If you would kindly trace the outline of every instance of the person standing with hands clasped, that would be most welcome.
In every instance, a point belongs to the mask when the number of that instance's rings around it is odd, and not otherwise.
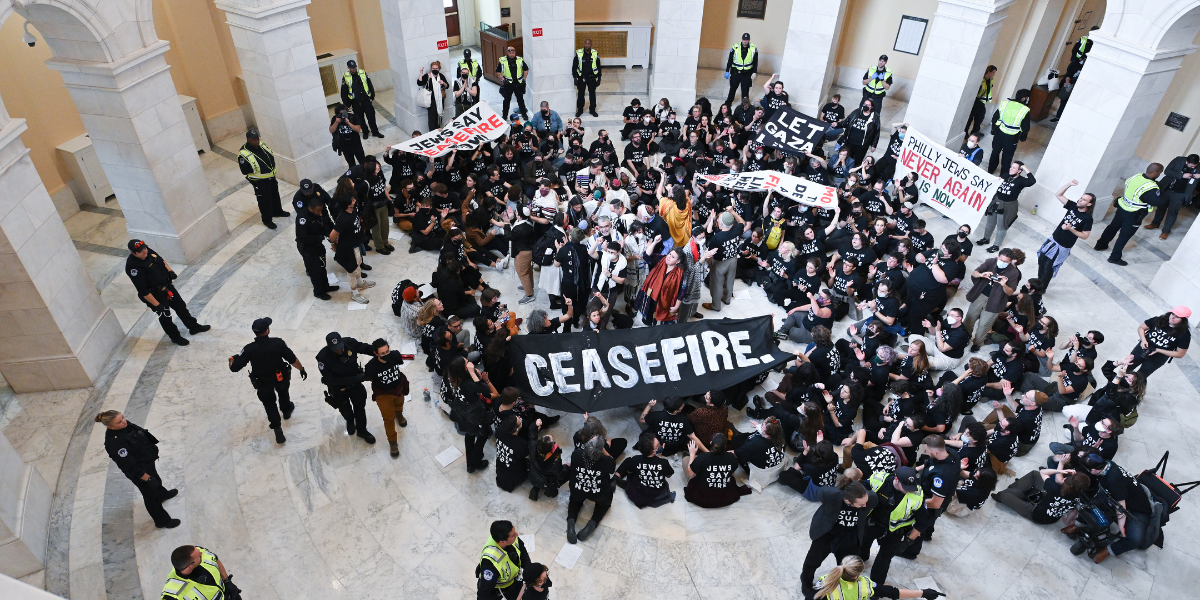
[[[379,138],[384,137],[379,131],[376,121],[375,111],[372,103],[375,97],[375,90],[372,82],[366,72],[358,68],[356,60],[348,60],[347,65],[348,69],[344,74],[340,90],[341,100],[344,105],[353,107],[355,113],[359,116],[363,139],[368,139],[369,135]]]
[[[515,94],[519,110],[523,119],[528,121],[529,117],[524,98],[524,94],[526,90],[526,79],[528,75],[529,69],[522,57],[517,56],[515,48],[509,45],[506,50],[506,55],[500,59],[495,71],[502,77],[503,82],[500,87],[500,92],[503,98],[502,116],[507,119],[510,115],[511,100]]]
[[[883,99],[893,83],[893,71],[887,67],[888,57],[885,53],[879,57],[878,63],[867,70],[862,78],[863,90],[862,101],[871,100],[876,111],[882,110]]]
[[[1157,179],[1165,171],[1160,163],[1150,163],[1143,174],[1136,175],[1126,180],[1122,197],[1118,199],[1116,212],[1110,223],[1102,233],[1095,247],[1097,251],[1107,250],[1114,236],[1116,240],[1107,262],[1123,266],[1129,265],[1122,258],[1123,248],[1136,232],[1144,217],[1156,207],[1162,206],[1164,202]]]
[[[596,110],[596,89],[601,84],[602,69],[599,58],[598,53],[592,49],[593,42],[590,38],[584,40],[583,48],[576,51],[573,61],[572,70],[577,90],[577,111],[575,115],[578,119],[582,115],[584,106],[584,96],[585,88],[588,93],[590,105],[589,114],[594,117],[599,116]]]
[[[477,600],[516,600],[524,585],[520,578],[522,569],[534,566],[524,545],[511,521],[499,520],[492,522],[489,528],[489,538],[482,549],[480,562],[476,568],[477,586]]]
[[[192,336],[212,329],[210,325],[199,323],[191,314],[181,296],[172,283],[178,276],[163,259],[149,248],[143,241],[134,239],[127,244],[130,253],[126,263],[126,272],[135,287],[138,296],[158,317],[160,324],[174,344],[185,346],[191,342],[182,336],[172,320],[171,308],[177,312]]]
[[[741,95],[743,100],[750,98],[750,88],[758,68],[758,58],[756,46],[750,42],[751,37],[749,33],[743,33],[740,44],[735,44],[729,52],[725,72],[725,77],[730,83],[729,93],[725,103],[731,106],[739,85],[741,89]]]
[[[277,227],[273,222],[273,217],[286,217],[291,214],[283,210],[276,177],[276,162],[274,154],[266,145],[261,143],[259,131],[251,127],[246,134],[247,141],[238,152],[238,163],[241,172],[252,186],[264,225],[272,230]]]
[[[257,318],[251,326],[256,338],[236,355],[229,357],[229,367],[232,372],[240,372],[248,363],[251,367],[250,380],[267,414],[269,426],[274,432],[277,443],[283,444],[286,440],[281,428],[280,411],[284,420],[289,419],[295,407],[291,401],[289,391],[292,367],[298,369],[303,380],[307,380],[307,372],[283,339],[269,337],[272,318]]]
[[[1095,201],[1095,195],[1087,191],[1075,202],[1065,196],[1066,191],[1080,182],[1074,179],[1056,192],[1056,198],[1064,207],[1066,211],[1059,225],[1038,250],[1038,277],[1042,284],[1044,293],[1053,277],[1056,276],[1063,263],[1067,260],[1076,241],[1080,239],[1088,240],[1093,223],[1092,211]]]
[[[127,421],[121,411],[109,410],[98,414],[94,420],[106,427],[104,446],[108,455],[122,472],[139,489],[147,510],[158,528],[176,528],[182,521],[172,518],[162,506],[162,502],[175,497],[178,493],[177,489],[166,490],[156,469],[155,463],[159,457],[158,439],[145,429]]]

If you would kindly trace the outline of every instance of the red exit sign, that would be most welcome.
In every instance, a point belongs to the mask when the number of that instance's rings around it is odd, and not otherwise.
[[[448,41],[446,40],[441,40],[437,42],[437,49],[439,50],[443,50],[448,49]]]
[[[532,31],[532,37],[542,37],[543,35],[543,29],[541,28],[533,28]]]

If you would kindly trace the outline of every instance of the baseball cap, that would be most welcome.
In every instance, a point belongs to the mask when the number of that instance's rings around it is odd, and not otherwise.
[[[273,321],[268,317],[264,317],[255,320],[252,324],[252,331],[257,334],[260,334],[268,330]]]
[[[751,38],[750,34],[747,32],[742,34],[741,39],[744,40],[750,40]]]
[[[339,351],[343,349],[344,345],[342,338],[338,332],[331,332],[326,336],[327,346],[330,350]]]
[[[147,247],[144,241],[137,239],[133,239],[128,242],[128,249],[133,253],[139,252]]]
[[[256,139],[260,138],[260,133],[256,128],[252,127],[247,130],[246,135],[246,139]]]
[[[1170,312],[1181,318],[1187,318],[1191,316],[1192,312],[1188,307],[1181,305],[1173,308]]]
[[[355,60],[351,59],[346,63],[348,68],[357,68],[357,63]]]
[[[306,194],[312,193],[313,189],[313,184],[311,180],[307,179],[303,179],[300,183],[300,189]]]
[[[915,492],[919,489],[918,482],[917,472],[911,467],[903,466],[898,468],[895,475],[901,486],[907,492]]]

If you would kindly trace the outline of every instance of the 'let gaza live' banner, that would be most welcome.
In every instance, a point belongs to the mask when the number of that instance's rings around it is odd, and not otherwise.
[[[917,187],[919,200],[931,206],[960,225],[965,224],[975,228],[990,203],[1000,181],[964,157],[931,140],[910,127],[907,131],[905,142],[900,155],[897,177],[901,176],[901,168],[918,174]]]
[[[740,191],[759,192],[771,191],[803,204],[821,208],[832,209],[837,206],[838,202],[835,188],[815,183],[802,178],[775,171],[756,171],[718,175],[696,175],[702,178],[724,188]]]
[[[667,397],[699,395],[711,390],[724,390],[796,358],[777,347],[773,341],[770,315],[745,319],[706,319],[702,321],[641,328],[551,335],[522,335],[512,337],[509,356],[514,368],[512,384],[529,393],[523,397],[534,404],[570,412],[582,413],[629,406]]]
[[[482,144],[494,141],[509,131],[509,125],[485,102],[479,102],[441,129],[391,146],[401,151],[432,157],[439,157],[456,150],[465,151],[473,151]]]

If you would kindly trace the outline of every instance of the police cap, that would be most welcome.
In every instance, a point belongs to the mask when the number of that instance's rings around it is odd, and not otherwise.
[[[344,343],[339,332],[331,332],[326,336],[327,346],[330,349],[336,352],[341,351],[344,347]]]
[[[300,187],[301,191],[307,195],[313,193],[313,184],[311,180],[307,179],[303,179],[300,183]]]
[[[139,239],[133,239],[128,242],[128,248],[130,252],[134,253],[139,252],[146,248],[147,248],[145,242]]]
[[[261,334],[266,332],[272,323],[272,319],[268,317],[264,317],[255,320],[252,324],[252,331],[257,334]]]

